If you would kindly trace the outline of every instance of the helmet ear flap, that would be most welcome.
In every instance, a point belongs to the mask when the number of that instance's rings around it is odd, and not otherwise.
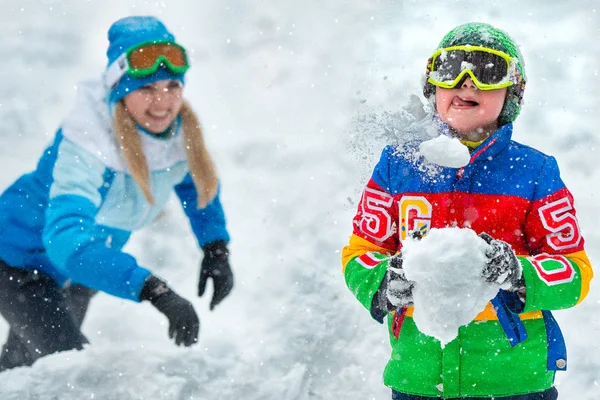
[[[435,86],[428,82],[429,76],[432,68],[433,62],[433,57],[430,57],[428,60],[426,69],[425,73],[422,77],[423,90],[423,94],[426,99],[427,99],[431,98],[429,97],[435,94]]]
[[[423,94],[426,100],[430,102],[430,103],[435,109],[435,99],[436,87],[430,83],[429,82],[425,82],[423,88]]]
[[[435,86],[428,82],[429,75],[428,72],[426,74],[422,76],[423,94],[426,99],[428,99],[432,96],[435,95]]]
[[[424,97],[428,99],[430,96],[434,94],[434,90],[435,90],[433,85],[427,82],[424,85],[423,89],[423,93]]]
[[[526,83],[525,79],[521,79],[520,82],[519,86],[517,90],[517,94],[519,102],[519,105],[523,105],[523,100]]]
[[[509,87],[507,93],[505,101],[499,117],[499,124],[503,125],[514,122],[514,121],[520,113],[523,102],[523,96],[525,88],[525,82],[523,79],[519,84]]]

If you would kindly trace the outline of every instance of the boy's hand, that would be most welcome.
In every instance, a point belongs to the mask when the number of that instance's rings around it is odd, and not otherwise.
[[[485,254],[488,260],[482,271],[482,276],[485,281],[489,283],[495,283],[503,287],[507,283],[511,285],[507,290],[514,291],[519,290],[525,286],[522,274],[522,267],[516,255],[509,244],[501,240],[497,240],[488,234],[484,232],[478,235],[490,245]]]
[[[403,271],[401,253],[390,258],[388,269],[374,297],[373,306],[377,309],[377,313],[384,315],[399,308],[405,307],[413,304],[413,298],[412,291],[415,283],[407,280]]]
[[[385,279],[387,280],[386,295],[389,310],[391,305],[392,310],[408,306],[413,304],[413,296],[412,291],[414,287],[414,282],[408,280],[405,276],[404,270],[402,268],[402,262],[401,253],[391,258],[390,263]]]

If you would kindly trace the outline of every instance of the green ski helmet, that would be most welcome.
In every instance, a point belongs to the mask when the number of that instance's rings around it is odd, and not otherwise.
[[[502,110],[499,117],[499,124],[504,125],[513,122],[520,113],[523,100],[526,79],[524,59],[516,43],[511,39],[507,33],[486,23],[478,23],[474,22],[464,24],[456,27],[446,34],[437,47],[437,50],[453,46],[468,45],[485,47],[506,53],[511,57],[516,60],[518,73],[517,84],[508,87],[506,99]],[[424,83],[423,92],[426,98],[431,99],[435,99],[435,86],[427,81],[428,76],[425,76]]]

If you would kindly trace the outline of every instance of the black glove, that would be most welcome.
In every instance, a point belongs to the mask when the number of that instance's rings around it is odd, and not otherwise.
[[[169,338],[174,338],[177,345],[190,346],[197,342],[198,338],[200,323],[199,319],[191,303],[178,295],[173,291],[161,280],[151,274],[144,283],[140,296],[140,300],[147,300],[169,319]]]
[[[413,304],[413,296],[412,292],[414,287],[414,282],[407,280],[402,269],[402,260],[401,253],[392,257],[389,262],[389,267],[384,278],[381,283],[374,297],[373,306],[377,308],[377,315],[383,312],[387,313]]]
[[[221,302],[231,291],[234,285],[233,274],[230,267],[228,259],[229,253],[225,240],[220,240],[207,244],[203,247],[204,253],[204,258],[201,264],[200,276],[198,286],[198,296],[202,296],[205,291],[208,279],[213,278],[214,295],[210,303],[210,310],[213,310],[215,306]]]
[[[485,281],[489,283],[496,283],[500,285],[507,283],[511,285],[507,290],[515,291],[525,286],[522,274],[522,266],[516,255],[509,244],[501,240],[497,240],[488,234],[484,232],[478,235],[489,244],[489,248],[487,249],[485,254],[488,260],[482,271],[482,276]]]

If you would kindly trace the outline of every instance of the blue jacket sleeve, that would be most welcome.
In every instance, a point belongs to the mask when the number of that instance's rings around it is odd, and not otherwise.
[[[188,172],[182,182],[175,186],[175,191],[181,201],[184,211],[190,222],[193,232],[196,237],[200,247],[217,240],[224,240],[229,243],[230,238],[226,226],[226,221],[224,211],[220,201],[219,193],[215,198],[206,208],[200,209],[197,208],[197,192],[191,176]]]
[[[53,171],[53,181],[50,191],[50,198],[43,235],[43,240],[48,256],[59,271],[73,281],[118,297],[138,301],[141,288],[150,272],[137,264],[135,258],[115,248],[111,248],[110,232],[95,223],[95,217],[102,200],[106,167],[102,162],[67,139],[62,140]]]

